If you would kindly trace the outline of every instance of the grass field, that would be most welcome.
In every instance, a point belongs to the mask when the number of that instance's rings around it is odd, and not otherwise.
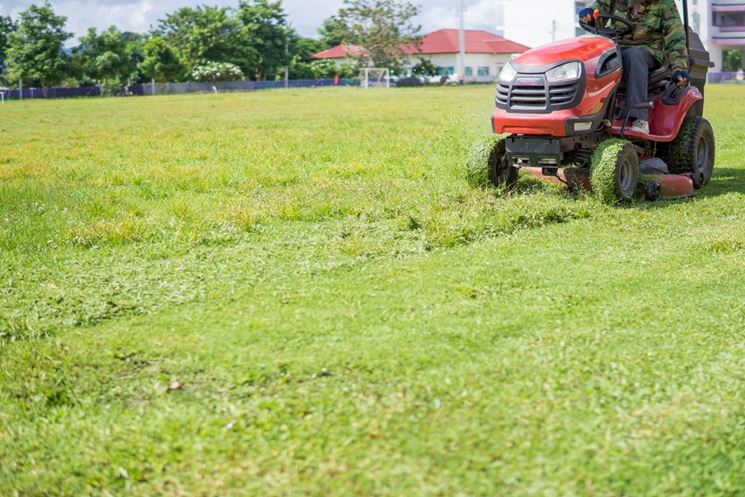
[[[461,169],[471,141],[489,131],[492,87],[387,91],[323,90],[152,98],[6,103],[0,116],[0,496],[697,496],[745,496],[745,138],[744,87],[709,87],[706,113],[717,134],[718,169],[709,187],[693,200],[613,207],[523,180],[518,194],[469,189]]]

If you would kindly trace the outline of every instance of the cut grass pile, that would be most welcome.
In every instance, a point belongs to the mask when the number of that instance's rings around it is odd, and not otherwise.
[[[238,495],[593,495],[740,495],[745,485],[745,345],[745,189],[743,88],[708,87],[707,114],[717,134],[718,169],[707,190],[687,201],[612,207],[523,178],[517,193],[505,196],[468,186],[463,163],[473,141],[488,132],[492,87],[382,91],[328,90],[157,98],[8,103],[1,109],[0,190],[0,495]]]

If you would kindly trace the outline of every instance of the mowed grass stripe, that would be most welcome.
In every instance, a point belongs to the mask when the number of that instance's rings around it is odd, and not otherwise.
[[[542,276],[523,282],[532,292],[499,292],[504,301],[483,299],[476,310],[471,302],[479,292],[510,285],[487,257],[498,247],[491,244],[401,263],[405,268],[385,268],[364,279],[354,270],[348,279],[325,277],[308,282],[317,292],[295,301],[296,315],[282,317],[283,301],[262,310],[252,305],[254,294],[233,304],[238,316],[207,306],[175,312],[154,330],[150,320],[106,327],[95,333],[66,335],[61,348],[71,354],[70,372],[81,365],[116,372],[102,392],[96,384],[81,397],[113,404],[99,415],[125,426],[129,415],[165,430],[163,416],[135,408],[142,403],[176,405],[193,414],[194,429],[217,445],[266,443],[243,433],[236,441],[221,431],[211,432],[212,426],[235,416],[253,434],[260,419],[283,420],[308,445],[321,435],[332,448],[345,436],[345,425],[319,426],[295,410],[324,408],[339,415],[337,403],[353,398],[350,417],[364,424],[386,419],[386,429],[370,436],[404,459],[436,458],[438,473],[427,476],[444,485],[456,485],[440,479],[478,449],[505,451],[511,461],[523,461],[533,451],[571,450],[573,442],[593,445],[594,437],[611,437],[603,443],[612,453],[597,455],[598,447],[589,450],[581,465],[624,457],[633,465],[638,454],[672,441],[687,449],[676,429],[690,437],[712,417],[721,415],[714,427],[729,423],[732,409],[741,410],[730,370],[741,348],[736,321],[693,324],[670,311],[660,317],[646,300],[659,291],[678,292],[681,285],[707,300],[727,292],[724,284],[702,292],[699,278],[648,286],[636,276],[617,277],[613,288],[596,287],[600,275],[573,270],[579,281],[565,281],[558,270],[547,269],[550,256],[536,249],[533,235],[530,240],[512,240],[516,251],[502,261],[506,269]],[[519,468],[504,462],[492,468],[479,483],[495,491]],[[567,311],[560,298],[579,286],[579,299],[594,300],[591,316],[581,317],[579,308]],[[384,305],[376,290],[383,283],[398,291],[401,285],[410,305]],[[589,416],[597,426],[578,426],[569,441],[555,434],[557,448],[540,437],[571,428],[577,416]],[[175,399],[164,392],[171,374],[190,386]],[[373,287],[355,302],[330,303],[351,291]],[[347,432],[357,450],[368,442],[366,430]],[[551,475],[561,461],[545,457],[541,471]],[[533,266],[514,268],[515,259],[522,263],[523,252],[535,257]],[[204,412],[204,408],[230,404],[237,412]],[[611,302],[590,293],[593,288],[602,293],[612,290],[616,297]],[[599,433],[615,415],[620,418],[611,434]],[[421,281],[428,269],[441,277],[434,283]],[[117,452],[116,443],[102,440],[104,453]],[[100,355],[81,357],[74,350],[102,350]],[[450,455],[442,441],[448,441],[461,449]],[[617,266],[610,260],[597,269],[612,272]],[[61,410],[76,413],[77,398]],[[45,354],[59,355],[59,341]],[[547,488],[574,483],[552,480]],[[47,400],[35,417],[50,411]],[[359,476],[368,466],[349,468]],[[595,320],[600,311],[605,311],[605,323]],[[674,433],[656,433],[659,424]],[[361,392],[344,394],[351,384]],[[324,453],[309,456],[320,464]],[[383,466],[385,450],[374,463]],[[264,463],[273,468],[278,460],[270,458]],[[580,236],[594,227],[578,227]],[[702,272],[718,273],[714,264]],[[212,323],[210,332],[205,334],[204,322]],[[178,430],[169,442],[178,445]],[[715,395],[717,406],[705,404]],[[258,437],[281,436],[271,431]],[[611,246],[611,256],[623,247]],[[438,414],[445,404],[450,414]],[[313,484],[323,485],[328,474]],[[450,427],[454,414],[460,423]],[[427,305],[440,310],[428,314]],[[632,441],[625,438],[637,429]],[[231,363],[227,370],[216,365]]]

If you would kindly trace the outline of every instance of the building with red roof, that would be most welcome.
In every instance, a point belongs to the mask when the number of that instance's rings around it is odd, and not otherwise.
[[[327,59],[340,60],[355,59],[366,54],[367,53],[365,49],[356,45],[348,45],[342,44],[312,55],[314,59]]]
[[[503,66],[512,56],[526,51],[529,47],[506,39],[495,34],[480,30],[465,30],[465,81],[490,81],[496,79]],[[428,34],[423,37],[421,44],[417,47],[410,46],[402,48],[410,68],[423,59],[428,60],[438,67],[441,73],[450,75],[459,80],[457,73],[459,54],[459,29],[441,29]],[[326,59],[335,60],[340,64],[352,62],[365,54],[365,48],[351,45],[340,45],[314,55],[314,59]]]

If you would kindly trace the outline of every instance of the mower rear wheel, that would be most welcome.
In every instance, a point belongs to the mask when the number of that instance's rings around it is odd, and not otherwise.
[[[709,183],[713,172],[715,161],[715,143],[713,130],[709,122],[704,117],[689,117],[684,122],[676,139],[668,144],[659,144],[658,149],[658,154],[667,164],[672,173],[691,173],[694,185],[697,189]]]
[[[593,154],[591,169],[591,186],[594,193],[602,202],[610,204],[632,200],[637,190],[640,173],[640,167],[638,155],[636,148],[633,144],[625,140],[617,139],[610,139],[601,143]]]
[[[495,135],[491,135],[475,141],[467,160],[467,180],[473,187],[483,187],[491,185],[499,187],[513,188],[517,180],[517,169],[510,164],[507,158],[504,139]]]

